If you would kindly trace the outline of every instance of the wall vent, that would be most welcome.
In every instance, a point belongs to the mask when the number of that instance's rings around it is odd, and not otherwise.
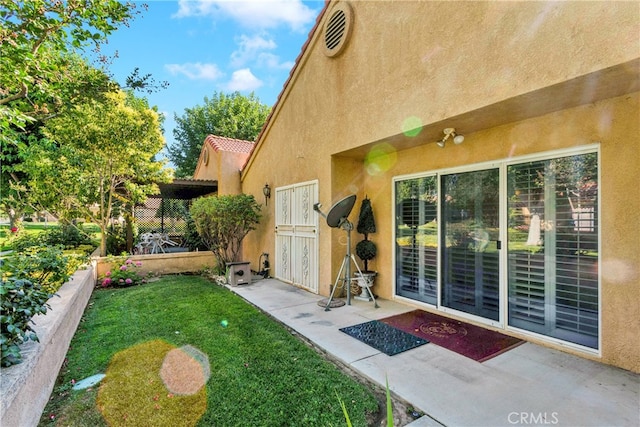
[[[348,41],[352,29],[353,15],[351,7],[348,3],[338,3],[332,10],[325,24],[324,31],[325,55],[332,57],[336,56],[343,51]]]

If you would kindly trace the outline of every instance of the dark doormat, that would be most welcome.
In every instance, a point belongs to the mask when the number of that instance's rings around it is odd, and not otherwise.
[[[525,341],[480,327],[420,310],[416,310],[379,320],[384,323],[430,341],[435,344],[456,352],[479,362],[483,362],[520,345]]]
[[[370,321],[364,323],[339,329],[341,331],[390,356],[400,353],[405,351],[428,343],[429,341],[406,332],[379,321]]]

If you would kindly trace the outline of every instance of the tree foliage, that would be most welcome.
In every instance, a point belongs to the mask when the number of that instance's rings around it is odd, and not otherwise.
[[[55,0],[33,0],[27,1],[7,0],[0,3],[0,41],[2,49],[2,60],[0,64],[0,130],[5,131],[12,127],[23,128],[26,123],[45,110],[50,109],[48,105],[57,103],[66,97],[65,90],[59,83],[69,80],[67,76],[68,69],[65,65],[67,53],[90,46],[98,49],[100,43],[121,25],[126,25],[136,12],[134,3],[123,3],[116,0],[71,0],[67,1]]]
[[[105,73],[92,67],[77,55],[68,55],[60,58],[59,63],[64,71],[56,85],[56,96],[50,95],[37,89],[32,90],[27,98],[9,103],[7,108],[16,110],[28,114],[30,119],[24,123],[22,128],[11,124],[0,125],[2,148],[0,152],[1,169],[0,182],[3,188],[3,195],[0,205],[1,209],[18,217],[23,212],[45,210],[42,201],[33,199],[26,184],[28,177],[23,164],[29,154],[29,147],[40,142],[43,136],[41,130],[47,120],[62,114],[74,105],[92,100],[105,100],[104,95],[115,88]]]
[[[219,271],[224,271],[226,263],[239,261],[238,257],[240,253],[241,243],[244,238],[250,231],[255,229],[261,217],[261,208],[252,195],[241,194],[237,195],[225,195],[200,198],[193,202],[190,212],[204,244],[215,254]]]
[[[243,96],[238,91],[228,95],[221,93],[215,93],[211,99],[204,97],[204,105],[198,105],[192,108],[186,108],[183,116],[175,115],[176,126],[173,133],[177,143],[168,147],[168,156],[176,168],[176,175],[180,177],[192,177],[201,151],[204,140],[209,134],[249,141],[255,141],[265,122],[270,110],[267,105],[260,103],[259,99],[252,93],[248,96]]]
[[[106,240],[109,221],[115,204],[128,205],[143,201],[147,195],[157,193],[157,182],[169,181],[168,171],[163,169],[164,163],[154,158],[164,145],[159,116],[154,109],[149,108],[146,100],[137,98],[130,93],[119,92],[107,95],[108,102],[90,102],[77,107],[70,113],[55,118],[47,122],[44,133],[48,137],[29,147],[29,156],[25,163],[30,179],[30,190],[39,200],[45,200],[59,212],[64,212],[70,218],[80,217],[89,219],[99,225],[102,231],[101,253],[106,256]],[[91,211],[90,206],[98,204],[99,209],[97,214]]]
[[[27,183],[28,177],[22,162],[27,158],[29,146],[39,142],[42,137],[40,129],[48,119],[55,117],[80,104],[92,101],[104,100],[106,94],[119,90],[120,85],[114,82],[104,69],[93,66],[79,55],[89,47],[96,53],[98,62],[106,68],[110,59],[100,53],[100,45],[106,41],[109,35],[123,25],[127,25],[147,5],[113,0],[31,0],[27,1],[7,0],[0,2],[0,46],[2,59],[0,63],[0,160],[1,168],[0,181],[3,191],[0,208],[10,216],[12,227],[25,212],[49,209],[42,201],[35,199],[30,192]],[[165,82],[158,84],[148,75],[141,76],[137,67],[126,81],[126,87],[150,91],[167,86]]]

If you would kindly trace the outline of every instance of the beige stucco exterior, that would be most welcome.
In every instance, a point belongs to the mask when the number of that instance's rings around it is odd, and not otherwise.
[[[205,139],[194,174],[194,179],[205,180],[213,180],[218,182],[218,189],[217,194],[222,195],[237,194],[242,192],[240,177],[240,172],[249,155],[249,152],[239,152],[226,150],[218,145],[211,144]]]
[[[370,237],[378,246],[378,255],[369,265],[379,272],[374,292],[383,298],[393,299],[393,177],[585,146],[597,146],[600,154],[601,240],[601,346],[598,354],[528,336],[524,338],[640,373],[640,340],[636,339],[640,316],[640,201],[638,190],[640,174],[640,4],[635,2],[349,2],[353,13],[352,34],[342,54],[332,57],[324,55],[323,27],[334,6],[345,2],[331,2],[315,28],[241,175],[241,190],[261,200],[265,182],[274,188],[312,180],[319,181],[319,201],[327,206],[351,193],[371,198],[379,231]],[[320,221],[319,242],[321,256],[319,262],[320,293],[326,295],[343,258],[342,233]],[[274,253],[274,205],[265,206],[260,226],[245,239],[243,252],[254,268],[261,252]],[[445,127],[453,127],[466,138],[463,144],[440,148],[435,144]]]

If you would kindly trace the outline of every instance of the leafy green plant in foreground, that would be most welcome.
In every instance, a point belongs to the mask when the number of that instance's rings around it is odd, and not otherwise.
[[[17,279],[12,277],[4,278],[0,282],[0,327],[1,331],[0,340],[1,363],[4,368],[21,362],[22,357],[20,345],[29,340],[38,341],[38,337],[30,325],[33,315],[46,313],[48,307],[46,303],[52,295],[42,289],[40,285],[25,279]]]

